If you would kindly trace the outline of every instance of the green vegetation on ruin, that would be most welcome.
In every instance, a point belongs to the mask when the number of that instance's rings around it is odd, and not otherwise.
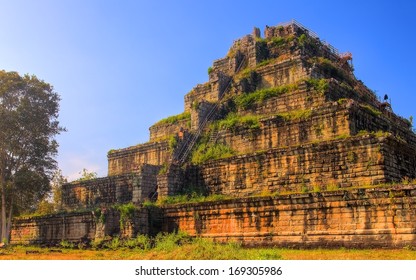
[[[111,207],[114,209],[119,212],[120,216],[119,222],[120,224],[120,229],[123,230],[125,226],[126,222],[132,219],[135,211],[138,209],[131,201],[130,203],[122,204],[117,204]]]
[[[295,36],[291,34],[291,35],[286,36],[282,37],[260,38],[256,38],[256,41],[259,43],[267,43],[272,45],[270,46],[277,48],[285,46],[289,43],[295,40]]]
[[[212,160],[227,158],[235,155],[236,153],[229,146],[219,143],[200,143],[192,153],[191,158],[191,162],[194,164],[201,164],[207,161]]]
[[[226,117],[227,118],[214,122],[211,126],[214,128],[229,130],[234,131],[238,128],[251,129],[259,129],[260,127],[260,120],[261,116],[257,115],[247,115],[241,116],[234,112],[230,112]]]
[[[239,115],[238,113],[232,112],[230,113],[223,119],[213,122],[210,127],[211,131],[215,129],[227,130],[232,131],[236,131],[239,129],[257,130],[261,127],[261,123],[262,119],[274,117],[275,118],[280,118],[286,121],[303,120],[312,117],[313,109],[300,109],[298,110],[293,110],[288,112],[270,115],[254,115],[256,114]]]
[[[380,130],[376,131],[374,131],[360,130],[356,135],[356,136],[371,135],[369,136],[380,137],[386,137],[392,135],[390,132]]]
[[[327,183],[306,183],[291,191],[284,191],[274,190],[276,191],[265,190],[260,193],[246,197],[246,199],[252,198],[271,197],[275,198],[280,197],[312,193],[330,192],[341,191],[346,191],[383,188],[391,188],[398,185],[416,185],[416,179],[410,179],[406,178],[399,182],[384,183],[372,185],[364,185],[348,187],[342,187],[334,183],[329,182]],[[178,195],[170,196],[161,198],[155,202],[147,201],[143,203],[143,207],[156,207],[174,205],[183,205],[192,203],[216,202],[235,199],[237,198],[229,195],[213,194],[207,194],[202,191],[193,191]],[[347,160],[352,161],[356,159],[357,155],[351,153],[347,155]],[[392,189],[390,196],[397,197]]]
[[[306,79],[304,80],[308,88],[308,89],[312,89],[322,94],[326,92],[328,90],[329,86],[329,84],[327,80],[325,79],[317,79],[309,78],[311,79]]]
[[[171,151],[175,149],[177,147],[178,141],[177,136],[175,135],[170,135],[168,139],[168,144],[169,148]]]
[[[295,84],[291,84],[270,88],[262,89],[249,93],[237,95],[234,100],[238,107],[244,109],[250,109],[253,105],[261,103],[268,99],[273,97],[277,97],[281,95],[298,89],[298,85],[296,82]]]
[[[233,197],[229,196],[220,194],[205,195],[198,193],[188,193],[190,194],[186,194],[163,197],[156,202],[154,203],[147,202],[144,206],[155,206],[172,205],[192,203],[213,202],[218,201],[222,201],[230,199]]]
[[[310,117],[311,117],[313,111],[310,109],[301,109],[299,110],[294,110],[284,113],[277,114],[274,116],[280,117],[287,121],[300,120],[306,119]]]
[[[321,93],[327,92],[329,85],[327,79],[314,79],[310,78],[301,80],[295,83],[283,85],[276,87],[268,88],[257,90],[253,92],[240,94],[234,97],[234,101],[237,107],[246,110],[251,108],[256,105],[260,104],[269,99],[274,97],[278,97],[284,94],[288,93],[293,92],[299,89],[299,84],[306,83],[307,87]]]
[[[365,109],[368,112],[372,115],[376,117],[380,116],[382,114],[381,111],[380,111],[373,107],[369,105],[365,104],[360,104],[361,108]]]
[[[167,173],[168,171],[168,164],[166,163],[164,163],[158,173],[158,175],[163,175]]]
[[[352,78],[347,72],[332,61],[326,58],[322,57],[314,57],[309,59],[309,63],[314,64],[315,64],[321,69],[323,73],[329,77],[332,77],[336,79],[345,83],[350,84],[352,83]]]
[[[165,118],[157,122],[155,125],[159,125],[174,124],[178,123],[179,121],[186,120],[190,120],[191,118],[191,114],[188,112],[183,112],[183,113]]]

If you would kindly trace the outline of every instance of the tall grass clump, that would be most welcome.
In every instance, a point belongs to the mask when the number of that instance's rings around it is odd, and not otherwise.
[[[239,95],[235,97],[235,102],[238,107],[244,109],[248,109],[257,104],[261,103],[270,98],[279,96],[288,92],[294,91],[298,88],[298,84],[291,84],[287,85],[283,85],[278,87],[269,88],[258,90],[254,92]]]
[[[190,237],[187,233],[179,231],[180,232],[168,233],[160,233],[155,237],[154,242],[154,247],[156,250],[163,251],[171,251],[175,250],[179,246],[183,246],[183,245],[192,243],[192,237]]]

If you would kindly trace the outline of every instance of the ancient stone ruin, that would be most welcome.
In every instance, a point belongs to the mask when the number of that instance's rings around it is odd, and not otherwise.
[[[272,27],[266,26],[263,39],[257,27],[253,33],[235,41],[224,58],[215,61],[209,69],[209,81],[195,87],[185,97],[184,113],[162,120],[150,127],[149,142],[131,147],[109,151],[108,156],[108,177],[93,180],[69,183],[63,186],[63,212],[49,216],[15,219],[11,242],[18,243],[58,243],[62,240],[77,242],[86,241],[117,235],[123,237],[179,230],[220,241],[237,240],[249,245],[277,245],[307,247],[321,246],[370,247],[396,247],[416,245],[416,186],[409,184],[416,176],[416,139],[409,121],[395,114],[386,100],[380,101],[375,94],[354,76],[351,53],[338,53],[336,48],[319,39],[317,35],[295,21]],[[220,198],[212,201],[171,204],[156,204],[152,202],[171,196],[191,193]],[[134,210],[127,214],[119,209],[125,204],[134,205]]]

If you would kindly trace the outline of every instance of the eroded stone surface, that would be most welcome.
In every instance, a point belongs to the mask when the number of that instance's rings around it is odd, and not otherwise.
[[[168,206],[153,212],[140,208],[125,226],[119,227],[117,221],[121,219],[116,212],[109,210],[107,223],[98,222],[89,214],[73,214],[15,221],[12,237],[15,241],[44,242],[65,238],[74,240],[98,238],[110,234],[133,236],[138,233],[154,233],[176,229],[222,241],[232,239],[255,245],[270,244],[305,246],[342,246],[349,247],[372,246],[395,247],[414,244],[415,232],[414,187],[400,187],[398,191],[391,189],[357,190],[334,192],[338,189],[398,182],[416,178],[416,140],[410,122],[393,113],[389,104],[378,100],[375,94],[354,76],[349,54],[343,55],[330,45],[320,41],[314,33],[295,22],[279,26],[266,28],[263,40],[258,30],[234,42],[226,57],[215,61],[209,71],[209,81],[193,88],[184,98],[185,119],[157,123],[150,128],[150,142],[108,152],[108,177],[84,182],[73,182],[63,187],[63,207],[68,210],[83,208],[110,208],[115,204],[133,203],[138,206],[146,200],[178,194],[191,187],[203,189],[209,194],[221,194],[237,198],[235,200],[187,206]],[[194,152],[200,145],[228,147],[232,154],[227,158],[215,158],[193,165],[186,152],[194,144]],[[239,97],[275,87],[280,88],[280,93],[273,96],[262,96],[243,105],[237,102]],[[250,119],[258,125],[219,124],[231,114]],[[183,153],[189,158],[179,167],[176,158]],[[269,198],[246,198],[254,195],[269,195]],[[275,197],[289,192],[302,194],[289,196]]]

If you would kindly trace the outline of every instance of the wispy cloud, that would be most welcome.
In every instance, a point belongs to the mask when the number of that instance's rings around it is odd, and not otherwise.
[[[101,174],[103,171],[103,167],[96,164],[96,160],[86,155],[73,155],[69,156],[64,156],[60,161],[60,168],[68,174],[62,174],[68,178],[68,181],[72,181],[77,179],[81,177],[81,173],[84,168],[91,172],[96,172],[100,176],[104,176]]]

